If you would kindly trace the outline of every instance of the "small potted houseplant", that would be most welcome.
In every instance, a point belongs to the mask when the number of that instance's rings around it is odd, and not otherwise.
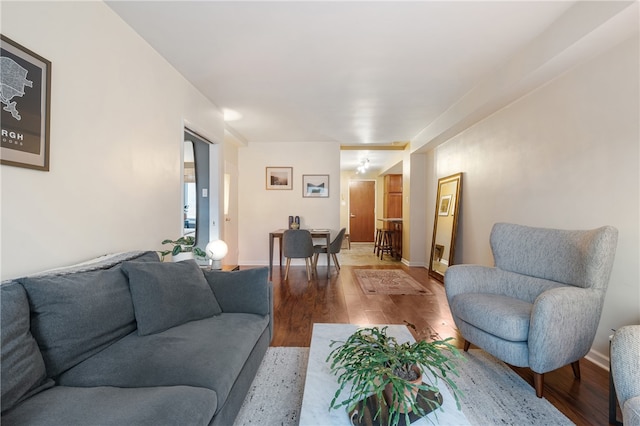
[[[163,261],[166,255],[171,254],[173,261],[178,261],[188,259],[193,259],[195,256],[199,258],[206,258],[206,252],[198,247],[194,247],[195,243],[195,237],[191,236],[184,236],[175,240],[165,239],[161,244],[170,244],[174,247],[170,250],[165,250],[160,252]]]
[[[358,411],[360,421],[366,409],[358,409],[372,394],[377,400],[372,417],[382,424],[383,416],[389,425],[397,425],[403,416],[406,424],[410,423],[409,413],[413,412],[419,418],[440,407],[442,397],[425,401],[426,395],[439,396],[439,380],[449,384],[459,410],[461,393],[450,376],[459,374],[452,359],[462,357],[460,351],[450,343],[450,339],[399,343],[394,337],[387,335],[387,327],[360,328],[343,342],[333,341],[331,347],[337,345],[327,358],[332,372],[338,376],[339,387],[330,405],[330,409],[344,407],[349,411]],[[345,400],[339,401],[339,397],[344,391],[349,393]],[[428,384],[422,382],[422,372],[427,373]],[[406,323],[411,327],[415,328],[412,324]]]

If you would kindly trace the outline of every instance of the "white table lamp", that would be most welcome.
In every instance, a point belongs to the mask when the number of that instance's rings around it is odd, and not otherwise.
[[[205,249],[208,258],[210,258],[212,262],[211,265],[211,269],[215,269],[217,270],[222,269],[222,264],[221,262],[228,252],[228,246],[224,241],[220,240],[215,240],[208,243]]]

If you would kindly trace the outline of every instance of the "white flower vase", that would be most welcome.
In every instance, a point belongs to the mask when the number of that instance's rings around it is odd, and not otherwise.
[[[172,260],[173,262],[177,262],[191,259],[195,259],[193,252],[182,252],[180,253],[172,256]]]

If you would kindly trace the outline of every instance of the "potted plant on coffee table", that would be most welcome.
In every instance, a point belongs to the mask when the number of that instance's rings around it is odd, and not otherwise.
[[[343,342],[333,341],[331,347],[335,347],[327,358],[332,372],[337,376],[339,387],[330,405],[330,409],[346,407],[349,412],[357,411],[360,422],[365,411],[365,405],[369,405],[372,395],[376,402],[370,407],[376,413],[370,413],[377,424],[397,425],[402,417],[407,425],[411,422],[410,412],[419,418],[440,407],[442,401],[439,390],[440,381],[448,384],[460,409],[459,397],[463,396],[450,376],[459,376],[453,358],[462,358],[460,351],[450,343],[451,338],[442,340],[409,342],[399,343],[394,337],[387,335],[387,327],[360,328]],[[348,395],[344,400],[339,401],[340,394],[348,391]],[[422,382],[422,373],[426,373],[427,384]]]
[[[161,244],[172,244],[173,248],[170,250],[165,250],[160,252],[163,261],[166,255],[171,254],[174,261],[178,261],[196,257],[206,259],[206,252],[203,250],[195,246],[195,237],[191,236],[184,236],[175,240],[165,239]]]

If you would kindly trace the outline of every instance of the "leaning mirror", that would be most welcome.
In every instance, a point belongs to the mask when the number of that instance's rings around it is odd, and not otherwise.
[[[458,219],[462,180],[462,172],[457,174],[439,179],[436,200],[436,204],[429,270],[429,275],[440,281],[444,281],[444,274],[449,265],[453,265]]]

